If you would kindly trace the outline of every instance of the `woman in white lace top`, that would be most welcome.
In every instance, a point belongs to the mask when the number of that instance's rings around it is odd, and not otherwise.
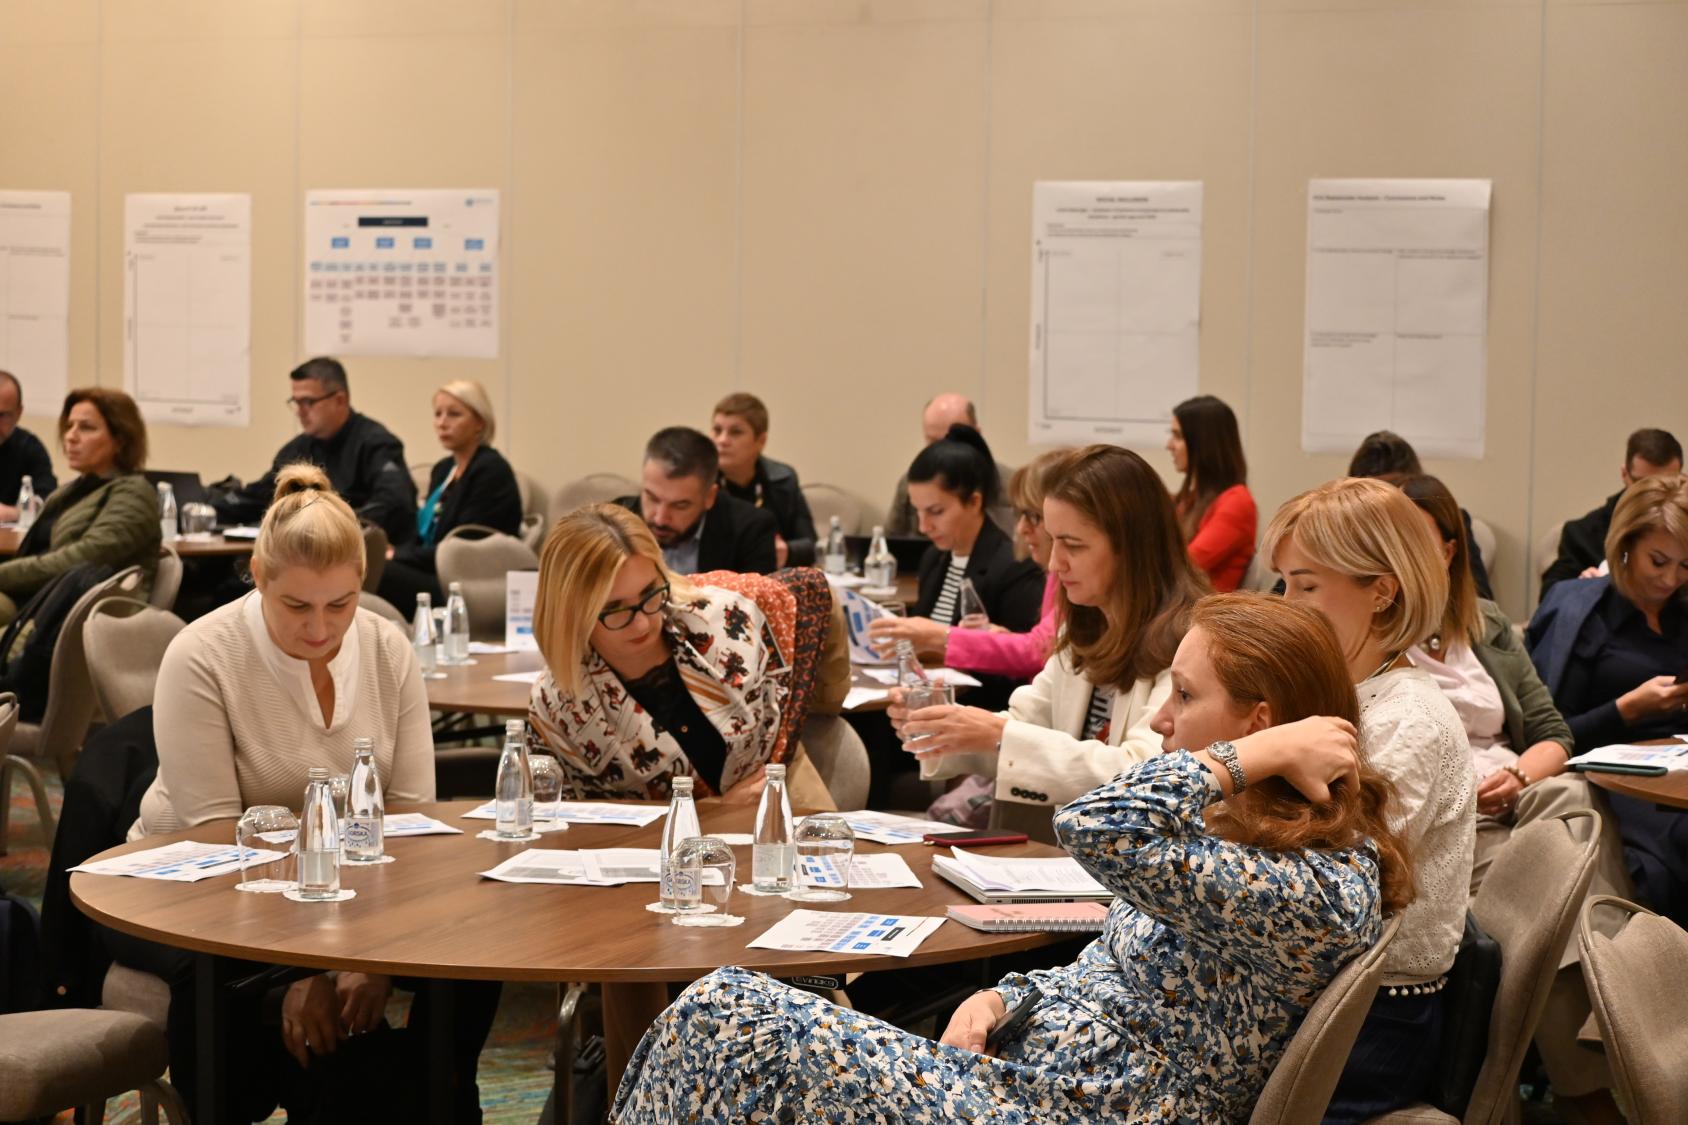
[[[1361,743],[1368,760],[1398,789],[1397,828],[1411,850],[1418,873],[1418,894],[1385,958],[1385,977],[1324,1120],[1362,1121],[1422,1099],[1433,1076],[1442,1032],[1443,986],[1463,933],[1474,844],[1476,806],[1469,745],[1459,717],[1435,681],[1407,658],[1407,650],[1437,630],[1447,600],[1448,578],[1438,546],[1415,505],[1397,489],[1378,480],[1347,478],[1308,491],[1282,506],[1267,529],[1261,550],[1285,579],[1285,597],[1311,603],[1331,619],[1355,683],[1361,709]]]

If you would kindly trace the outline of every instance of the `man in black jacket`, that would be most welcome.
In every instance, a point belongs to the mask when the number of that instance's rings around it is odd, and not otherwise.
[[[1683,447],[1671,433],[1660,429],[1644,428],[1631,433],[1627,443],[1625,461],[1620,475],[1625,488],[1614,494],[1600,507],[1564,524],[1556,558],[1543,577],[1541,593],[1545,598],[1548,588],[1560,581],[1582,577],[1594,577],[1606,557],[1605,542],[1617,503],[1629,486],[1642,478],[1682,472]]]
[[[731,393],[714,407],[711,432],[719,457],[721,488],[730,496],[773,512],[779,530],[774,543],[778,566],[812,566],[815,562],[817,533],[808,504],[801,491],[797,474],[791,467],[763,455],[769,428],[769,413],[758,397],[747,393]]]
[[[18,425],[23,409],[22,385],[10,372],[0,371],[0,520],[10,522],[18,519],[16,502],[23,475],[31,477],[34,494],[43,501],[57,487],[49,453],[43,444],[34,434]]]
[[[417,504],[414,483],[406,464],[402,442],[381,424],[351,409],[346,371],[336,359],[322,357],[310,359],[290,373],[292,393],[288,403],[297,413],[302,433],[282,447],[265,476],[245,487],[239,499],[218,502],[219,517],[228,522],[252,522],[261,518],[272,499],[276,476],[284,466],[304,460],[322,467],[334,488],[363,520],[382,526],[392,544],[405,543],[415,536]]]
[[[641,494],[621,498],[618,503],[640,515],[661,545],[666,566],[675,573],[688,574],[720,569],[741,572],[769,573],[777,568],[775,545],[778,525],[772,512],[722,493],[717,481],[719,465],[716,447],[706,435],[688,427],[672,427],[659,431],[647,444],[641,474]]]

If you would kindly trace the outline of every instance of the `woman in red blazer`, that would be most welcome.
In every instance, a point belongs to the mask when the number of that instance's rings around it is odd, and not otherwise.
[[[1175,407],[1167,448],[1184,480],[1173,500],[1192,561],[1208,575],[1216,591],[1227,592],[1238,588],[1254,555],[1257,514],[1254,500],[1246,485],[1246,462],[1234,413],[1222,400],[1208,394],[1187,399]]]

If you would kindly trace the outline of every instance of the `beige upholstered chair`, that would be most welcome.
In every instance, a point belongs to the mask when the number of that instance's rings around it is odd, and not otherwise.
[[[1498,542],[1492,526],[1485,521],[1473,516],[1471,520],[1471,536],[1480,554],[1486,569],[1492,574],[1497,573],[1495,569],[1498,549]]]
[[[485,641],[501,641],[505,635],[506,575],[508,571],[538,569],[539,557],[520,540],[480,525],[463,525],[451,530],[436,549],[436,569],[441,588],[448,591],[452,582],[460,582],[469,613],[471,639]]]
[[[515,475],[518,485],[523,517],[521,528],[518,536],[531,549],[537,552],[549,528],[550,495],[537,479],[528,474],[517,471]]]
[[[611,502],[624,496],[638,493],[639,487],[636,482],[614,473],[594,473],[578,479],[560,487],[553,496],[549,511],[550,519],[557,519],[579,507],[590,503]]]
[[[81,1120],[98,1125],[103,1121],[107,1099],[134,1090],[141,1091],[143,1121],[156,1125],[160,1104],[166,1108],[173,1123],[186,1123],[179,1096],[162,1077],[169,1060],[165,1028],[138,1014],[101,1008],[53,1010],[0,1015],[0,1120],[19,1121],[50,1117],[65,1109],[82,1108]]]
[[[1575,811],[1538,821],[1517,829],[1487,875],[1470,908],[1482,928],[1499,944],[1502,954],[1502,977],[1492,1013],[1484,1062],[1463,1120],[1466,1125],[1495,1125],[1518,1118],[1518,1072],[1548,998],[1551,983],[1590,881],[1599,833],[1598,815],[1591,811]],[[1369,1125],[1448,1125],[1458,1120],[1427,1105],[1415,1105],[1370,1120]]]
[[[91,686],[96,703],[108,721],[116,720],[152,703],[156,679],[167,647],[186,624],[173,613],[129,598],[113,597],[95,604],[82,628]]]
[[[853,810],[865,807],[871,774],[870,759],[860,736],[840,715],[811,714],[804,720],[799,739],[809,759],[830,793],[838,809]]]
[[[410,463],[408,469],[419,497],[427,497],[434,462],[423,462]]]
[[[359,594],[359,603],[362,608],[368,609],[408,632],[411,622],[390,602],[374,593],[364,591]]]
[[[182,582],[183,566],[181,558],[174,547],[169,544],[161,544],[160,554],[152,584],[149,600],[150,605],[162,610],[172,610]]]
[[[389,539],[385,531],[380,526],[364,521],[362,527],[365,549],[366,571],[361,589],[372,594],[378,591],[387,561],[387,550],[389,546]]]
[[[838,516],[845,534],[850,535],[863,534],[863,515],[865,507],[861,499],[838,487],[822,483],[802,485],[802,493],[809,507],[823,548],[831,517]]]
[[[1614,1080],[1616,1100],[1631,1122],[1679,1122],[1688,1112],[1688,1024],[1683,1021],[1676,986],[1688,976],[1688,934],[1678,925],[1636,904],[1612,896],[1596,896],[1584,905],[1578,933],[1582,970]],[[1615,918],[1618,928],[1614,931],[1601,922]]]
[[[1384,955],[1399,928],[1400,915],[1388,919],[1379,940],[1368,950],[1353,959],[1335,977],[1310,1008],[1260,1094],[1250,1117],[1250,1125],[1318,1125],[1330,1101],[1360,1028],[1374,1000],[1383,971]]]

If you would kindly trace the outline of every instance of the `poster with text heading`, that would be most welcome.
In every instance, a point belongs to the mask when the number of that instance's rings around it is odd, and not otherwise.
[[[66,192],[0,191],[0,369],[12,372],[26,389],[25,408],[36,414],[56,412],[66,392],[68,379],[71,196]]]
[[[1199,357],[1203,185],[1199,182],[1040,182],[1034,185],[1029,439],[1034,445],[1102,441],[1121,445],[1156,446],[1164,443],[1173,405],[1196,393]]]
[[[307,192],[305,224],[305,350],[311,354],[497,358],[499,347],[499,192],[489,189],[458,190],[319,190]]]
[[[251,271],[251,196],[246,194],[133,194],[125,196],[124,383],[147,421],[194,425],[246,426],[250,419]]]
[[[1407,438],[1421,455],[1482,458],[1485,446],[1486,344],[1491,180],[1312,180],[1309,186],[1302,443],[1304,452],[1349,455],[1367,433],[1389,428]]]

